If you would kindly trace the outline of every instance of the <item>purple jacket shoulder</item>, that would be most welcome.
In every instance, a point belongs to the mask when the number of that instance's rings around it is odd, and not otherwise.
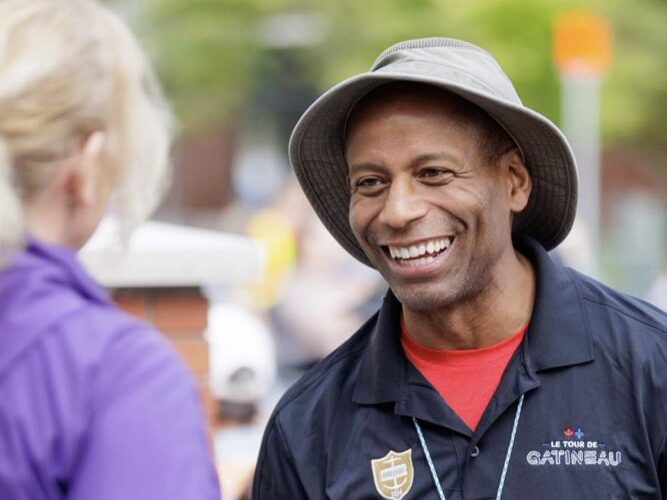
[[[0,273],[0,498],[25,499],[172,499],[211,500],[220,498],[219,487],[205,433],[205,424],[194,382],[181,360],[159,333],[117,309],[104,291],[84,272],[71,249],[47,245],[33,240],[25,253]]]

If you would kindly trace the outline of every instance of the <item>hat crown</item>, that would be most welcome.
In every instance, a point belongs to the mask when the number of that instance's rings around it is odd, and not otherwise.
[[[483,49],[471,43],[451,38],[424,38],[397,43],[384,51],[373,64],[370,71],[380,73],[398,73],[443,79],[465,87],[471,87],[478,91],[486,93],[521,106],[522,103],[509,78],[492,55]]]

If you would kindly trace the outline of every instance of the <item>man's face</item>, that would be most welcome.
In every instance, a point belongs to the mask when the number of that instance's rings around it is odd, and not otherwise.
[[[492,166],[481,152],[478,130],[458,104],[441,93],[420,93],[391,94],[380,99],[371,99],[355,109],[349,124],[346,145],[351,190],[350,223],[355,235],[369,259],[380,272],[403,305],[416,311],[432,311],[475,300],[491,287],[502,287],[500,267],[513,252],[511,237],[511,213],[524,208],[530,189],[530,179],[516,150],[504,155]],[[517,193],[517,163],[521,174],[527,177],[528,192]]]

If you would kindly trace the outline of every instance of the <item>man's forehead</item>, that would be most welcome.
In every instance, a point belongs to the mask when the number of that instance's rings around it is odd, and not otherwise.
[[[479,113],[483,113],[475,105],[448,91],[429,85],[410,82],[395,82],[378,87],[368,93],[357,102],[350,112],[346,125],[346,141],[349,132],[361,121],[365,119],[372,119],[380,115],[389,115],[414,111],[421,109],[438,110],[442,112],[443,118],[450,117],[462,118],[466,121],[474,122]]]
[[[401,119],[411,115],[426,117],[439,123],[460,127],[467,130],[480,128],[483,118],[483,111],[477,109],[475,105],[450,92],[429,85],[406,82],[397,82],[379,87],[366,94],[353,108],[345,125],[344,143],[347,155],[351,138],[362,131],[367,134],[369,126],[373,127],[386,120]]]

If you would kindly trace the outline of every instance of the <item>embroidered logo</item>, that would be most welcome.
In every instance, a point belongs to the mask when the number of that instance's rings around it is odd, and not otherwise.
[[[375,486],[378,492],[383,498],[393,500],[400,500],[408,493],[413,484],[414,470],[411,456],[412,448],[405,451],[398,453],[392,450],[388,454],[381,458],[371,460],[373,475]]]
[[[620,450],[610,448],[607,444],[601,441],[589,439],[584,440],[586,434],[581,427],[568,426],[563,431],[564,439],[555,439],[542,444],[542,450],[532,450],[527,453],[526,460],[531,466],[595,466],[616,467],[622,463],[622,454]]]

